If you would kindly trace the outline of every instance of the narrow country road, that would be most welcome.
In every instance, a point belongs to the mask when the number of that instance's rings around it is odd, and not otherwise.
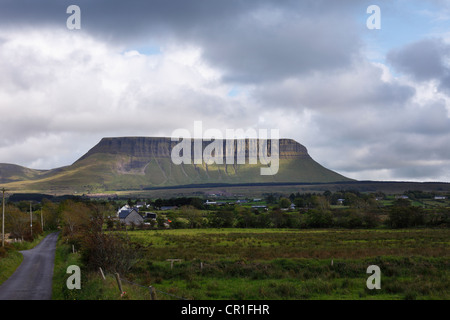
[[[0,300],[51,300],[52,294],[52,282],[56,244],[58,236],[57,232],[49,235],[45,238],[34,248],[30,250],[22,251],[24,258],[21,264],[10,278],[3,283],[0,287]]]

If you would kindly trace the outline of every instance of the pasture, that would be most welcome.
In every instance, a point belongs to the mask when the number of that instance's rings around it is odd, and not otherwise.
[[[321,229],[317,230],[281,229],[221,229],[138,230],[125,232],[130,240],[139,244],[142,255],[140,260],[125,278],[147,286],[151,285],[161,292],[158,299],[172,299],[179,296],[188,299],[234,299],[239,300],[264,299],[450,299],[450,229],[401,229],[351,230]],[[381,289],[369,290],[365,284],[370,274],[366,273],[368,265],[378,265],[381,271]],[[141,297],[137,292],[133,299],[144,298],[148,293],[144,290]],[[182,259],[172,264],[167,259]]]

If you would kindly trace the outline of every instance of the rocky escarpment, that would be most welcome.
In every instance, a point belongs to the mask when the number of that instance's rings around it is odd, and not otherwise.
[[[255,156],[254,141],[246,140],[242,145],[241,140],[223,140],[224,163],[202,161],[201,163],[194,162],[197,147],[201,146],[202,156],[211,155],[217,160],[215,151],[221,147],[214,141],[188,140],[184,148],[180,148],[181,141],[165,137],[118,137],[116,138],[104,138],[80,158],[71,165],[41,172],[3,165],[4,172],[0,171],[0,177],[10,189],[58,193],[81,193],[132,190],[146,190],[150,188],[196,185],[224,185],[281,183],[316,183],[349,181],[350,179],[322,166],[309,156],[307,149],[299,143],[291,139],[278,139],[279,161],[277,161],[271,141],[267,140],[267,148],[264,140],[257,141],[256,145],[262,146],[263,150],[268,152],[267,162],[262,163],[260,153],[257,151],[258,162],[249,161],[251,155]],[[184,157],[190,145],[191,161],[176,162],[172,157],[172,150]],[[230,141],[233,141],[235,161],[228,161],[226,151]],[[245,155],[245,163],[238,161],[238,156]]]
[[[115,138],[104,138],[95,146],[77,161],[82,160],[91,156],[96,153],[117,154],[122,154],[137,158],[170,158],[173,147],[179,144],[179,141],[173,141],[167,137],[119,137]],[[299,143],[291,139],[279,139],[279,155],[280,159],[301,159],[310,158],[306,148]],[[208,141],[203,141],[191,139],[191,149],[194,154],[194,143],[202,143],[202,150],[212,142]],[[235,156],[240,151],[237,145],[237,140],[235,140]],[[245,154],[248,156],[249,143],[246,139],[246,147]],[[223,140],[223,149],[225,153],[227,140]],[[270,139],[269,141],[269,152],[270,150]]]

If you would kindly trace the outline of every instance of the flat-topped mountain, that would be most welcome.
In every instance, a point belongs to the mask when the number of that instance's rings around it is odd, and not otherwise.
[[[119,137],[117,138],[104,138],[84,155],[71,165],[51,170],[35,170],[9,164],[0,164],[0,183],[9,189],[15,191],[64,193],[76,193],[134,190],[158,187],[210,184],[282,183],[322,183],[347,181],[351,180],[322,166],[312,159],[304,146],[291,139],[279,139],[278,166],[275,175],[261,175],[261,169],[271,164],[254,163],[249,165],[248,157],[251,153],[253,146],[249,140],[241,141],[223,141],[223,164],[209,164],[204,161],[198,164],[194,163],[196,149],[204,152],[212,142],[192,139],[185,144],[186,148],[180,153],[175,154],[189,156],[193,161],[175,164],[171,156],[174,148],[180,146],[180,142],[166,137]],[[247,161],[241,165],[238,161],[226,162],[227,143],[234,148],[234,160],[241,151]],[[277,154],[268,139],[267,155],[274,158]],[[217,155],[215,150],[211,155]],[[261,144],[261,149],[266,145]]]
[[[153,157],[162,158],[171,157],[171,152],[173,147],[179,144],[179,141],[174,141],[170,138],[164,137],[159,138],[149,137],[120,137],[116,138],[104,138],[77,161],[82,160],[96,153],[125,154],[136,157]],[[280,157],[285,159],[290,158],[308,158],[310,157],[305,147],[291,139],[279,139]],[[204,141],[198,140],[202,145],[202,150],[204,150],[205,146],[211,143],[210,141]],[[223,139],[223,147],[225,150],[225,145],[228,140]],[[196,143],[196,139],[191,139],[191,144]],[[246,147],[248,150],[248,139],[246,139]],[[190,149],[194,149],[193,145]]]

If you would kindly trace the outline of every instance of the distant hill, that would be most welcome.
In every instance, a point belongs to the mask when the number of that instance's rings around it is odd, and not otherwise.
[[[27,168],[17,165],[13,164],[9,164],[3,163],[5,164],[0,164],[0,184],[3,184],[11,182],[20,181],[38,178],[46,173],[48,171],[36,170]]]
[[[291,139],[279,139],[279,169],[277,174],[264,176],[260,174],[260,167],[266,167],[260,163],[254,164],[215,164],[209,165],[204,162],[200,164],[184,164],[176,165],[172,162],[171,155],[172,150],[179,142],[163,137],[120,137],[116,138],[104,138],[84,155],[70,166],[49,170],[35,170],[9,164],[0,164],[0,184],[13,191],[28,192],[43,192],[53,194],[62,194],[132,190],[176,186],[212,184],[281,183],[325,183],[353,181],[322,166],[311,158],[304,146]],[[244,153],[249,154],[248,140],[246,142]],[[203,142],[202,151],[210,143]],[[199,141],[190,140],[194,151],[194,144]],[[236,154],[242,150],[235,150]]]

